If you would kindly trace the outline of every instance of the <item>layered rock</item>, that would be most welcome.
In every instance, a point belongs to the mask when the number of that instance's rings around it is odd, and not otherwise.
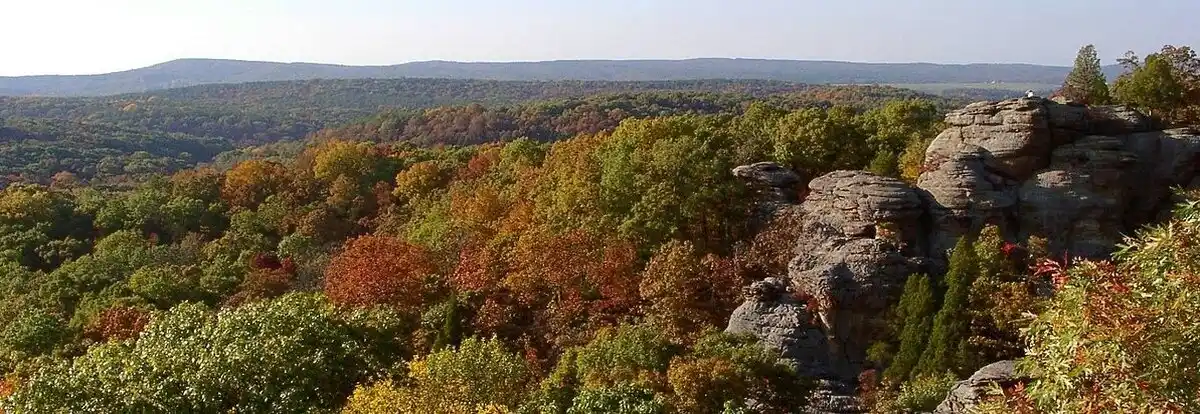
[[[801,177],[793,171],[773,162],[760,162],[753,164],[737,167],[732,171],[733,175],[743,180],[749,188],[757,194],[756,212],[750,225],[756,229],[760,229],[768,223],[778,214],[780,210],[796,204],[799,200],[798,186],[802,183]]]
[[[903,250],[909,245],[914,253],[920,239],[920,219],[923,214],[921,200],[916,191],[901,181],[859,171],[839,171],[813,180],[809,185],[811,193],[801,206],[803,237],[797,241],[794,257],[789,264],[789,277],[798,290],[813,297],[820,328],[827,335],[833,379],[852,381],[861,369],[866,351],[878,329],[875,316],[885,311],[898,296],[907,277],[920,269],[920,262],[912,255],[905,255]]]
[[[787,274],[771,280],[773,292],[781,292],[780,283],[795,293],[750,296],[734,315],[728,330],[756,334],[803,373],[824,380],[816,406],[843,407],[819,412],[854,412],[845,399],[863,366],[867,347],[878,339],[882,314],[895,303],[909,274],[943,272],[946,255],[960,237],[996,223],[1010,240],[1021,242],[1032,236],[1046,237],[1053,253],[1090,257],[1106,257],[1124,235],[1169,211],[1173,187],[1196,186],[1200,152],[1200,135],[1193,129],[1155,130],[1148,118],[1125,106],[1093,107],[1057,103],[1037,97],[973,104],[946,116],[947,128],[929,146],[917,186],[862,171],[838,171],[811,180],[803,204],[788,207],[793,176],[781,172],[779,165],[761,164],[737,168],[734,173],[765,190],[771,213],[784,209],[802,214],[802,236],[797,240]],[[1005,366],[992,366],[966,382],[980,382]]]
[[[935,409],[934,414],[969,414],[986,398],[993,395],[993,391],[998,387],[1002,389],[1008,389],[1020,383],[1027,383],[1030,379],[1017,373],[1015,369],[1015,361],[1000,361],[981,368],[966,380],[956,383],[947,396]]]
[[[1010,238],[1023,239],[1032,235],[1047,236],[1053,250],[1092,258],[1106,255],[1123,234],[1156,217],[1163,210],[1172,186],[1189,186],[1194,177],[1200,138],[1192,129],[1153,131],[1151,122],[1142,114],[1123,106],[1089,107],[1057,103],[1038,98],[972,104],[945,117],[949,128],[931,142],[917,187],[928,195],[928,209],[933,223],[930,250],[936,255],[943,254],[962,236],[988,223],[1000,224]]]

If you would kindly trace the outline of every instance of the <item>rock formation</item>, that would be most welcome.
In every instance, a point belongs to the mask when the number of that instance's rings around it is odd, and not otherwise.
[[[930,251],[934,256],[945,253],[959,237],[986,223],[999,224],[1011,239],[1022,240],[1034,234],[1049,238],[1051,250],[1087,257],[1106,256],[1123,235],[1166,211],[1172,186],[1189,186],[1196,175],[1197,156],[1200,152],[1200,134],[1186,129],[1155,131],[1146,117],[1124,106],[1092,107],[1060,104],[1037,98],[973,104],[947,115],[948,128],[935,139],[926,152],[925,163],[917,187],[928,195],[927,209],[933,224]]]
[[[1000,361],[981,368],[966,380],[956,383],[944,401],[935,409],[934,414],[969,414],[987,396],[991,394],[996,387],[1009,388],[1019,383],[1028,382],[1029,378],[1016,374],[1014,361]]]
[[[761,229],[782,209],[792,206],[799,202],[798,186],[802,183],[801,177],[793,171],[773,162],[760,162],[754,164],[736,167],[732,172],[737,177],[746,182],[747,186],[757,194],[756,211],[751,224],[753,229]]]
[[[838,390],[849,389],[864,366],[867,347],[878,339],[880,315],[895,303],[908,276],[918,272],[941,273],[949,249],[962,237],[988,224],[998,224],[1007,239],[1020,242],[1031,236],[1046,237],[1053,253],[1089,257],[1106,257],[1123,235],[1169,211],[1172,187],[1192,187],[1200,160],[1200,134],[1191,129],[1155,130],[1148,118],[1124,106],[1094,107],[1062,104],[1036,97],[973,104],[945,116],[948,127],[929,145],[917,186],[862,171],[838,171],[813,179],[801,205],[787,208],[793,178],[776,165],[762,163],[735,169],[735,174],[757,185],[770,203],[765,212],[772,214],[786,208],[799,209],[803,236],[797,240],[787,274],[756,285],[752,290],[791,293],[750,295],[731,320],[728,331],[754,333],[804,373],[825,380],[817,405],[836,405],[842,409],[821,409],[816,412],[854,412],[851,404],[838,402]]]

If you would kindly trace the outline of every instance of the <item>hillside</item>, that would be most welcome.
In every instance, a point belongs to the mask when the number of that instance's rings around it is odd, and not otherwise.
[[[752,98],[769,97],[799,105],[852,104],[870,106],[887,100],[920,98],[938,101],[943,107],[951,104],[934,96],[896,88],[873,86],[817,86],[778,81],[732,80],[661,81],[651,82],[564,81],[548,82],[429,79],[357,79],[266,82],[208,85],[105,97],[0,97],[0,118],[45,118],[108,123],[130,127],[226,138],[240,144],[258,144],[303,137],[324,127],[344,124],[385,111],[400,109],[421,109],[455,105],[476,104],[492,106],[568,100],[653,100],[650,95],[681,94],[708,101],[724,100],[722,107],[728,109]]]
[[[717,80],[642,82],[569,81],[549,82],[419,79],[361,80],[322,80],[210,85],[107,97],[0,97],[0,175],[10,175],[6,182],[18,181],[48,183],[56,172],[68,171],[85,180],[119,181],[143,176],[125,171],[163,173],[210,160],[217,152],[301,139],[325,128],[338,127],[321,133],[329,137],[411,142],[419,145],[474,144],[526,136],[539,141],[553,141],[578,134],[613,130],[623,119],[688,114],[737,114],[753,100],[767,100],[785,108],[843,105],[866,109],[897,99],[925,99],[945,108],[952,102],[909,90],[878,86],[813,86],[779,81]],[[147,157],[139,152],[153,155],[155,167],[125,167]],[[179,149],[177,145],[216,144],[215,150]]]
[[[139,92],[207,84],[321,79],[406,78],[431,78],[542,81],[547,80],[638,81],[717,79],[755,79],[824,84],[957,83],[990,83],[1058,84],[1069,71],[1069,67],[1015,64],[855,63],[851,62],[708,58],[683,60],[588,60],[531,62],[474,63],[437,61],[415,62],[389,66],[350,66],[304,63],[284,63],[202,59],[182,59],[133,70],[99,75],[0,77],[0,95],[17,96],[97,96]],[[1117,66],[1106,67],[1111,79],[1120,71]]]

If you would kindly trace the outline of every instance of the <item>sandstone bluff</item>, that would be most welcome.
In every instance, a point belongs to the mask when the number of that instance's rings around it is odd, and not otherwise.
[[[733,314],[726,331],[754,334],[779,353],[780,357],[803,372],[822,379],[812,412],[849,413],[862,411],[853,396],[855,378],[864,368],[867,349],[876,339],[881,314],[897,300],[908,275],[918,272],[943,273],[947,252],[959,238],[988,224],[998,224],[1009,240],[1022,241],[1034,235],[1046,238],[1053,253],[1085,257],[1105,257],[1125,235],[1144,224],[1162,218],[1173,202],[1171,188],[1196,186],[1200,152],[1200,133],[1193,129],[1157,129],[1146,116],[1122,106],[1090,107],[1059,103],[1035,97],[973,104],[945,116],[948,127],[929,145],[917,185],[861,171],[838,171],[810,180],[804,201],[797,200],[798,175],[769,162],[735,168],[734,174],[761,191],[763,221],[782,215],[799,215],[803,235],[796,242],[787,274],[756,282],[746,289],[746,301]],[[987,367],[954,390],[938,413],[961,413],[971,405],[970,388],[985,380],[1005,382],[1013,375],[1010,363]],[[815,310],[794,299],[795,291],[817,299]]]

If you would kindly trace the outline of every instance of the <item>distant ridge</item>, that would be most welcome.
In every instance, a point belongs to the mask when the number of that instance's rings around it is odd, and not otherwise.
[[[468,62],[426,61],[387,66],[350,66],[330,64],[265,62],[211,59],[181,59],[134,70],[94,75],[63,75],[0,77],[0,96],[98,96],[140,92],[208,84],[321,79],[400,78],[433,78],[537,81],[558,80],[643,81],[714,79],[759,79],[821,84],[875,84],[976,83],[1059,84],[1069,71],[1068,67],[1020,64],[857,63],[852,62],[718,58],[700,58],[681,60],[571,60],[528,62]],[[1121,70],[1116,65],[1104,68],[1111,80]]]

